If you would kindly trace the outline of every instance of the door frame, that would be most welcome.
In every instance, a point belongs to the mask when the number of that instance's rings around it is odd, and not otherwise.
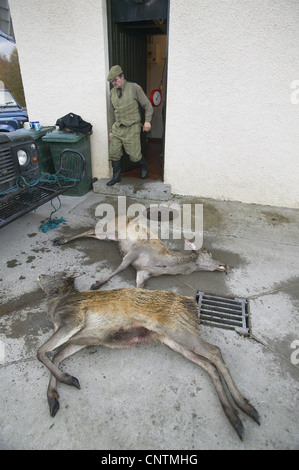
[[[133,81],[139,84],[146,93],[147,71],[147,54],[145,51],[145,61],[143,64],[143,71],[140,75],[136,67],[131,76],[130,64],[127,70],[126,67],[126,61],[131,64],[127,57],[122,60],[120,53],[120,42],[119,37],[126,29],[121,22],[117,23],[113,22],[112,0],[106,0],[107,22],[108,46],[108,54],[109,68],[112,66],[117,64],[123,67],[126,77],[129,81]],[[170,0],[167,0],[167,11],[166,24],[167,28],[166,33],[166,54],[164,78],[164,82],[163,86],[164,90],[164,97],[162,117],[162,141],[161,145],[162,165],[162,172],[161,179],[164,180],[165,152],[166,110],[167,112],[167,88],[168,66],[169,36],[169,22]],[[135,31],[133,27],[130,31],[132,35],[139,35],[147,40],[150,32],[142,33],[138,27]],[[145,144],[144,133],[141,133],[142,139],[143,140],[142,145],[144,148]],[[136,167],[136,164],[132,164],[132,168]],[[136,8],[138,8],[138,2],[136,2]]]

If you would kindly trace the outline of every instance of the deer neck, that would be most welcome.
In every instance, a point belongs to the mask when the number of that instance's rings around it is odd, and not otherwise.
[[[189,252],[191,253],[185,254],[178,254],[170,253],[162,257],[157,264],[157,267],[164,268],[165,273],[185,273],[189,271],[189,270],[194,271],[194,265],[196,261],[197,257],[197,253],[194,251]]]

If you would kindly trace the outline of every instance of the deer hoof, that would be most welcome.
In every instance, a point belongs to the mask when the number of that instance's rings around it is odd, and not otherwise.
[[[79,389],[81,388],[79,382],[77,378],[67,373],[65,373],[63,379],[62,377],[61,382],[66,384],[67,385],[73,386]]]
[[[53,244],[56,246],[59,246],[63,244],[63,239],[61,238],[57,238],[53,240]]]
[[[90,288],[90,290],[96,290],[100,288],[102,284],[98,281],[93,284],[92,285]]]
[[[242,423],[243,422],[239,422],[237,426],[236,425],[235,429],[241,441],[243,440],[244,427]]]
[[[80,384],[77,378],[72,376],[71,379],[71,385],[77,388],[77,389],[81,389]]]
[[[50,415],[51,417],[55,417],[59,409],[59,401],[54,397],[49,401]]]
[[[251,417],[252,415],[252,419],[259,425],[260,425],[260,418],[259,414],[255,408],[254,408]]]

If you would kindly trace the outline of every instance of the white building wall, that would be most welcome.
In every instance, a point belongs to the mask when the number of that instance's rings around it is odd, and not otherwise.
[[[91,137],[91,144],[93,175],[99,177],[108,176],[107,102],[107,91],[108,83],[106,79],[108,71],[108,62],[105,1],[95,0],[84,1],[80,0],[69,0],[65,1],[57,0],[10,0],[9,4],[13,21],[28,112],[30,120],[39,120],[42,125],[55,125],[57,119],[71,112],[79,115],[86,121],[93,125],[93,133]]]
[[[298,30],[299,18],[299,1],[293,0],[170,0],[170,9],[165,168],[165,181],[171,183],[173,193],[282,206],[299,208],[299,104],[294,101],[294,91],[291,87],[293,81],[299,78]],[[290,98],[293,92],[293,104]]]
[[[299,79],[298,38],[299,2],[294,0],[170,0],[166,139],[165,156],[165,181],[171,184],[173,193],[220,199],[293,207],[299,207],[298,158],[299,99],[291,100],[293,83]],[[108,57],[105,0],[67,0],[9,0],[13,22],[30,120],[40,120],[43,125],[55,124],[56,119],[70,112],[81,115],[83,119],[92,123],[94,132],[91,138],[93,175],[99,177],[108,176],[107,101],[108,95]]]

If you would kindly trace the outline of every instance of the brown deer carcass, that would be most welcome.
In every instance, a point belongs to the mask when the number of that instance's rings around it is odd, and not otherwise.
[[[53,241],[55,245],[62,245],[79,238],[88,237],[100,239],[113,240],[118,242],[119,250],[123,258],[121,264],[109,275],[103,279],[95,282],[91,287],[92,290],[99,288],[114,276],[122,271],[131,265],[136,269],[136,287],[143,288],[146,282],[149,278],[168,274],[174,275],[179,274],[190,274],[196,271],[226,271],[226,266],[213,258],[211,253],[204,249],[197,250],[194,244],[186,240],[186,243],[191,250],[186,254],[170,252],[165,245],[147,226],[138,216],[134,219],[126,217],[125,226],[125,232],[126,236],[124,237],[115,230],[110,232],[98,233],[94,228],[74,236],[57,238]],[[120,226],[116,222],[115,227]]]
[[[224,362],[219,348],[208,343],[201,339],[198,332],[198,308],[194,299],[180,295],[174,292],[150,290],[135,288],[123,288],[111,290],[79,292],[74,287],[74,276],[68,276],[64,273],[57,273],[53,275],[43,275],[39,277],[40,284],[47,295],[47,307],[54,324],[55,334],[38,349],[37,357],[51,372],[47,395],[51,416],[55,416],[59,408],[57,381],[80,388],[78,379],[57,368],[64,359],[85,347],[101,345],[113,348],[124,348],[156,341],[160,341],[204,369],[209,375],[214,385],[225,413],[241,440],[243,435],[243,425],[232,403],[236,405],[259,424],[259,416],[257,411],[239,391],[231,378],[228,367]],[[223,385],[221,378],[223,378],[227,388]]]

